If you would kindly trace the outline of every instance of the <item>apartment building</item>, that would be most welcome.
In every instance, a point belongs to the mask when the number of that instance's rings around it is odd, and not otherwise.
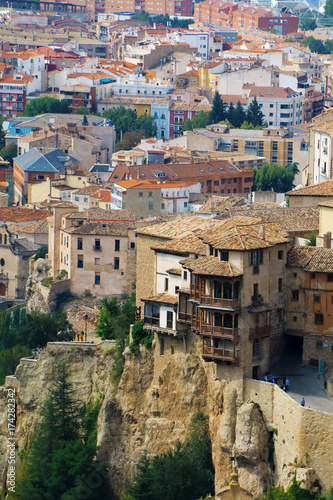
[[[73,293],[83,294],[85,290],[100,296],[119,295],[126,291],[130,291],[135,279],[135,264],[136,246],[134,230],[136,226],[133,212],[117,210],[105,210],[98,208],[92,208],[83,212],[77,212],[77,208],[68,204],[59,204],[53,207],[53,216],[49,221],[49,255],[52,265],[53,275],[55,276],[63,269],[67,271],[70,282],[70,288]]]
[[[297,32],[298,26],[298,18],[278,10],[270,10],[262,8],[248,7],[236,3],[226,2],[222,2],[218,0],[206,0],[194,5],[194,22],[201,22],[214,23],[218,25],[225,25],[237,29],[259,29],[267,31],[276,30],[278,34],[285,35],[289,33]]]
[[[176,102],[172,102],[170,109],[170,127],[169,138],[172,139],[180,136],[182,127],[186,120],[192,119],[201,111],[209,112],[211,109],[211,104],[196,103]]]
[[[35,148],[13,159],[14,191],[14,201],[20,204],[25,204],[28,199],[28,189],[29,184],[34,184],[48,179],[58,179],[65,172],[67,168],[72,169],[78,169],[79,163],[77,159],[69,155],[58,149],[55,149],[43,154],[36,148]]]
[[[202,191],[200,182],[167,182],[143,180],[144,181],[131,180],[117,181],[112,185],[111,192],[111,209],[125,209],[135,211],[136,217],[145,219],[151,217],[173,213],[188,213],[190,210],[190,195],[194,193],[198,194]]]
[[[303,247],[295,246],[288,252],[287,260],[286,275],[289,287],[286,294],[287,334],[292,342],[295,350],[302,352],[302,358],[304,362],[317,366],[323,363],[327,365],[331,363],[333,358],[333,249],[329,248]]]
[[[332,156],[333,124],[333,119],[320,125],[314,125],[310,127],[311,144],[313,145],[312,154],[309,158],[309,171],[313,183],[320,183],[333,178]]]
[[[289,234],[277,225],[261,223],[259,219],[240,217],[224,221],[208,220],[195,217],[152,226],[148,228],[137,230],[137,297],[144,305],[144,328],[154,330],[157,347],[155,351],[156,362],[161,365],[178,350],[198,351],[205,361],[215,361],[217,373],[221,365],[227,370],[228,376],[246,376],[256,378],[262,377],[280,350],[285,316],[285,265]]]
[[[170,183],[177,182],[200,183],[201,187],[201,193],[208,194],[239,194],[250,193],[253,179],[253,170],[250,166],[249,162],[253,163],[253,156],[244,161],[242,167],[236,167],[231,161],[225,160],[220,160],[210,161],[209,158],[196,161],[188,159],[182,163],[176,162],[161,164],[151,164],[136,166],[117,165],[110,177],[110,181],[118,183],[125,180],[134,179],[145,182],[153,180],[158,181],[162,184],[166,182]]]
[[[184,140],[186,149],[197,149],[200,151],[221,151],[233,153],[249,154],[266,158],[266,162],[282,166],[290,165],[294,162],[298,162],[300,171],[308,165],[309,161],[309,133],[291,133],[287,129],[278,127],[271,127],[261,130],[250,130],[232,129],[219,123],[205,128],[187,132]],[[301,176],[295,180],[298,184],[302,181]]]

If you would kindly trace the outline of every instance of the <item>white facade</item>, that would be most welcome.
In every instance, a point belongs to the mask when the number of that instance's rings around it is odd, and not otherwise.
[[[112,84],[112,90],[115,96],[116,95],[143,96],[151,96],[149,97],[158,96],[164,96],[171,91],[173,87],[171,83],[164,84],[161,80],[157,80],[147,83],[145,77],[136,75],[135,73],[123,78]]]
[[[314,131],[314,137],[313,160],[313,183],[317,183],[329,180],[331,177],[331,167],[330,169],[332,158],[332,138],[328,133],[319,131]]]
[[[257,96],[257,100],[260,108],[264,115],[268,125],[269,126],[288,127],[302,123],[302,106],[303,96],[301,95],[295,94],[285,98],[263,97]],[[251,100],[250,98],[249,103],[250,105]]]

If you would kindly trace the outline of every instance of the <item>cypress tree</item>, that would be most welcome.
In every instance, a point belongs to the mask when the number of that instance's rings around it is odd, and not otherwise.
[[[210,124],[219,123],[220,121],[224,121],[226,118],[226,105],[221,98],[221,97],[218,91],[216,91],[214,95],[212,106],[212,108],[209,114],[209,122]]]

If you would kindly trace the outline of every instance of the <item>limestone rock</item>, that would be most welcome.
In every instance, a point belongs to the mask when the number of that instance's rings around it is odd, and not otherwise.
[[[40,286],[41,282],[47,278],[51,277],[51,262],[47,259],[38,259],[33,265],[33,272],[29,275],[26,286],[26,295],[27,307],[29,311],[34,310],[39,310],[43,312],[51,312],[52,307],[45,300],[40,290]]]

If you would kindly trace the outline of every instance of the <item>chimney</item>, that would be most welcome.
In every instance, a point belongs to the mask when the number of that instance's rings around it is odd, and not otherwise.
[[[264,240],[265,240],[265,226],[261,225],[259,228],[259,237]]]
[[[326,248],[330,249],[331,247],[331,232],[327,232],[324,236],[324,248]]]

